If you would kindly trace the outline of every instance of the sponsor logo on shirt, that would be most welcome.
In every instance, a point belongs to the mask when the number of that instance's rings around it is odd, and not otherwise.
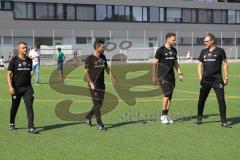
[[[215,59],[211,59],[213,58],[209,59],[204,59],[204,62],[213,62],[217,60]]]
[[[17,70],[20,71],[30,71],[31,70],[30,66],[32,65],[26,62],[21,62],[23,63],[19,63],[18,66]]]
[[[164,59],[175,59],[175,57],[167,57]]]
[[[204,62],[212,62],[216,61],[216,59],[217,55],[215,54],[207,54],[209,55],[204,55]]]
[[[94,68],[101,68],[105,67],[104,63],[107,62],[101,59],[97,60],[99,61],[95,61],[95,65]]]

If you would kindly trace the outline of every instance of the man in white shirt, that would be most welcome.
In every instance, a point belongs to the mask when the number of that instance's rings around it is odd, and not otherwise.
[[[36,84],[39,84],[39,80],[40,64],[40,56],[39,47],[37,45],[33,45],[33,46],[30,52],[29,51],[29,56],[32,60],[32,70],[31,74],[33,77],[33,75],[36,71]]]
[[[4,69],[5,65],[4,67],[5,61],[3,56],[1,56],[0,63],[0,70],[4,70]]]

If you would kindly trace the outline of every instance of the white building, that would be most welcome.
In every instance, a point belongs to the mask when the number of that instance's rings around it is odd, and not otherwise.
[[[54,48],[60,45],[64,48],[66,53],[71,57],[73,52],[76,50],[83,55],[88,55],[91,51],[93,42],[96,38],[103,39],[107,42],[115,42],[118,46],[121,41],[127,40],[132,42],[131,48],[127,50],[122,50],[118,47],[113,51],[106,54],[109,60],[113,55],[120,52],[127,54],[129,59],[147,59],[151,58],[155,47],[158,47],[164,43],[166,33],[171,31],[176,33],[178,37],[177,46],[179,56],[186,56],[189,51],[194,59],[198,56],[203,44],[203,37],[207,31],[215,34],[219,45],[227,51],[228,57],[235,58],[239,58],[238,52],[240,49],[240,0],[66,0],[5,0],[1,0],[0,21],[0,55],[8,57],[10,53],[16,52],[16,46],[19,41],[26,41],[30,47],[34,43],[40,44],[42,49],[43,57],[48,58],[55,52]]]

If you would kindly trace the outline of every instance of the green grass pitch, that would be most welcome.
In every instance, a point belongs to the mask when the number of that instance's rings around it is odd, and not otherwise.
[[[229,85],[225,88],[227,107],[227,115],[229,123],[232,124],[232,128],[227,129],[220,126],[218,105],[214,91],[212,90],[207,100],[204,113],[207,116],[202,120],[206,123],[200,126],[194,124],[196,114],[199,88],[199,82],[197,76],[197,64],[185,64],[181,65],[185,78],[184,82],[177,81],[170,111],[170,116],[178,121],[171,125],[161,125],[159,119],[159,113],[161,110],[161,101],[162,97],[160,94],[152,97],[137,97],[135,106],[129,106],[119,95],[111,84],[109,79],[106,75],[106,90],[118,98],[118,104],[116,108],[103,116],[103,120],[108,130],[107,132],[101,132],[97,130],[97,126],[89,127],[80,121],[65,121],[58,118],[55,113],[55,107],[60,100],[68,99],[73,101],[72,105],[70,109],[71,113],[81,113],[89,110],[92,104],[90,97],[60,93],[52,89],[49,84],[49,77],[56,67],[41,67],[40,77],[41,83],[39,86],[33,85],[35,92],[34,113],[35,111],[35,126],[41,129],[41,133],[36,135],[27,134],[27,121],[25,107],[22,100],[16,119],[16,123],[17,131],[10,131],[8,127],[9,123],[9,112],[11,103],[6,81],[6,71],[0,71],[0,159],[3,160],[65,160],[131,160],[135,159],[142,160],[150,159],[155,160],[159,159],[176,160],[195,160],[199,159],[210,160],[239,160],[240,156],[239,150],[240,146],[240,100],[239,83],[240,77],[239,70],[240,64],[233,63],[229,65]],[[86,87],[86,83],[83,80],[82,67],[74,70],[65,80],[65,84]],[[138,87],[133,87],[131,91],[144,92],[155,86],[140,86]],[[142,72],[130,72],[127,76],[130,78],[138,77]],[[120,80],[119,85],[124,85]],[[139,76],[139,81],[143,80]],[[34,83],[35,77],[32,78]]]

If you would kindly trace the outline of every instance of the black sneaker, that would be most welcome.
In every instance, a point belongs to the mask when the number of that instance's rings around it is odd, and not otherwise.
[[[90,119],[86,119],[85,121],[86,125],[89,125],[87,126],[92,127],[92,123]]]
[[[16,124],[9,124],[9,129],[12,130],[16,130],[15,125]]]
[[[98,128],[98,130],[103,131],[107,131],[107,129],[103,126],[105,125],[99,125]]]
[[[222,125],[220,126],[227,128],[233,128],[226,122],[222,122]]]
[[[39,130],[38,130],[35,128],[29,128],[28,131],[28,133],[34,134],[38,134]]]
[[[202,116],[198,116],[197,121],[196,120],[195,124],[200,125],[202,124]]]

